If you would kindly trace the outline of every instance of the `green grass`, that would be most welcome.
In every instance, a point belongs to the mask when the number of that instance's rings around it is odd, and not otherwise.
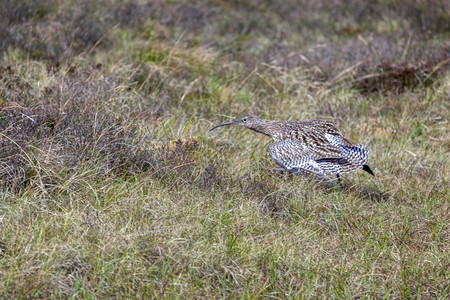
[[[265,1],[149,1],[75,1],[71,2],[45,1],[39,4],[23,0],[20,8],[6,2],[0,14],[3,24],[0,66],[0,298],[380,298],[448,299],[449,293],[449,137],[448,122],[450,79],[448,56],[448,6],[445,1],[430,0],[406,6],[403,0],[360,5],[359,1],[311,4],[294,1],[278,4]],[[345,176],[341,187],[331,188],[316,180],[271,171],[275,165],[266,152],[270,139],[238,127],[221,128],[210,133],[211,126],[249,113],[272,119],[324,118],[335,122],[340,130],[353,140],[368,145],[375,178],[361,172]],[[85,6],[84,14],[79,11],[80,3]]]

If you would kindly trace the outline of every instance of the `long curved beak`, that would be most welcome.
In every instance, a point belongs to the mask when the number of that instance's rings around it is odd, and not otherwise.
[[[209,130],[211,131],[219,127],[220,127],[228,125],[238,124],[242,122],[241,120],[237,120],[233,121],[225,123],[220,124],[216,126]]]

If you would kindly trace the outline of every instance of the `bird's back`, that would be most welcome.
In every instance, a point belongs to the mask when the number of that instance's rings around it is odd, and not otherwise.
[[[308,147],[330,148],[330,150],[337,148],[331,144],[326,137],[326,133],[338,138],[347,146],[351,147],[356,144],[339,132],[335,125],[331,122],[324,120],[318,120],[310,119],[312,120],[294,121],[281,121],[275,134],[271,135],[276,143],[283,140],[296,140]]]

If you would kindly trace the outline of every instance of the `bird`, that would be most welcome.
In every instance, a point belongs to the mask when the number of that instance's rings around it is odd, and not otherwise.
[[[223,126],[234,125],[239,125],[273,138],[274,143],[268,146],[268,150],[271,158],[281,167],[274,170],[285,170],[297,175],[315,175],[332,182],[328,174],[335,174],[339,183],[340,181],[340,174],[351,173],[361,169],[374,176],[374,173],[368,165],[368,157],[369,151],[366,145],[354,143],[340,132],[332,122],[326,120],[314,119],[310,119],[299,121],[284,121],[263,119],[253,115],[248,115],[240,119],[220,124],[210,129],[210,131]]]

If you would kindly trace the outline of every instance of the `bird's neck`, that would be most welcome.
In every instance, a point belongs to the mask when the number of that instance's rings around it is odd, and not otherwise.
[[[278,121],[268,120],[263,120],[263,119],[257,124],[256,124],[251,128],[250,129],[254,131],[271,137],[274,139],[276,139],[277,132],[279,131],[278,125],[276,122]]]

